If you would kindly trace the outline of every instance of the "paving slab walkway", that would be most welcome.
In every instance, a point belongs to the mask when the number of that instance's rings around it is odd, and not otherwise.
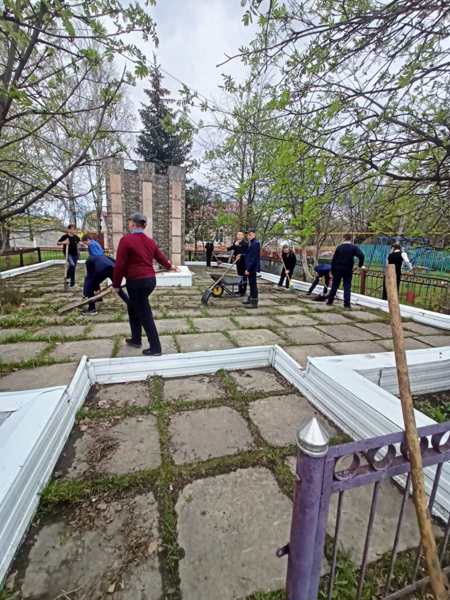
[[[216,597],[225,600],[247,599],[256,594],[263,600],[284,587],[287,560],[277,558],[274,551],[288,541],[295,481],[293,474],[296,430],[309,416],[318,416],[338,442],[341,434],[315,411],[308,401],[270,368],[164,380],[157,378],[142,382],[93,387],[55,469],[48,493],[44,495],[43,510],[35,520],[7,580],[7,588],[20,600],[53,600],[66,594],[73,600],[113,598],[117,600],[209,600]],[[341,545],[356,561],[360,559],[371,494],[369,487],[345,494]],[[375,561],[389,549],[401,496],[394,484],[384,481],[382,498],[369,556]],[[418,543],[412,504],[408,503],[406,517],[407,529],[401,543],[402,550]],[[333,535],[336,504],[333,498],[328,525],[328,535]],[[329,564],[323,559],[322,574],[329,573]]]

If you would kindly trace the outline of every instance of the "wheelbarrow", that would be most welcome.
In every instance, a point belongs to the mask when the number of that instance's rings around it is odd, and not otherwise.
[[[225,291],[231,295],[236,295],[234,291],[234,286],[239,284],[241,277],[232,276],[228,275],[229,271],[235,267],[236,260],[229,265],[221,275],[213,273],[208,273],[214,282],[202,295],[201,300],[202,304],[207,305],[212,294],[215,297],[221,297]],[[225,280],[231,280],[231,283],[224,284]]]
[[[217,283],[211,288],[211,293],[213,297],[220,298],[224,293],[233,297],[240,296],[240,290],[239,288],[242,283],[242,276],[238,276],[228,275],[222,278],[221,278],[216,274],[210,273],[210,277]]]

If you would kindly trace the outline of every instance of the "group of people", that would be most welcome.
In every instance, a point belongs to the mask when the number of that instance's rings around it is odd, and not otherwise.
[[[86,261],[86,274],[84,282],[83,295],[87,298],[94,298],[101,285],[106,279],[110,279],[114,290],[127,305],[131,336],[125,340],[130,347],[142,348],[142,329],[144,329],[150,346],[143,350],[143,354],[149,356],[160,356],[162,351],[159,337],[148,298],[156,286],[156,275],[153,264],[155,259],[164,269],[178,271],[179,269],[171,263],[153,240],[145,234],[147,219],[142,213],[134,213],[128,220],[128,234],[122,237],[117,248],[116,259],[106,256],[100,244],[87,234],[80,239],[73,225],[69,225],[65,234],[58,240],[58,245],[64,246],[64,254],[67,258],[67,276],[71,287],[75,286],[75,273],[78,260],[80,247],[87,247],[89,255]],[[91,301],[85,312],[96,315],[95,302]],[[122,278],[126,279],[126,293],[122,287]]]
[[[117,248],[116,259],[105,255],[103,248],[89,233],[80,238],[74,226],[69,225],[65,234],[59,238],[58,245],[63,246],[67,265],[66,277],[71,287],[75,286],[75,276],[80,247],[88,248],[88,255],[83,291],[85,298],[92,298],[84,312],[96,315],[95,297],[104,281],[110,279],[114,290],[127,306],[131,335],[126,341],[129,346],[141,348],[143,328],[150,346],[142,351],[144,355],[155,356],[161,355],[161,345],[149,301],[150,296],[156,286],[156,275],[153,264],[156,260],[164,269],[179,271],[178,267],[172,265],[153,239],[144,234],[148,219],[141,213],[134,213],[128,220],[128,234],[122,237]],[[344,308],[351,309],[351,288],[354,265],[357,258],[359,268],[363,268],[365,256],[361,250],[352,240],[352,236],[348,234],[334,252],[331,262],[320,262],[315,268],[316,276],[307,293],[311,294],[323,277],[325,290],[319,298],[332,305],[341,282],[343,282]],[[256,237],[256,230],[250,227],[246,232],[239,231],[232,245],[227,247],[240,278],[239,294],[245,296],[249,287],[249,295],[243,303],[246,308],[258,308],[258,293],[257,276],[261,269],[260,262],[261,246]],[[289,287],[297,262],[294,250],[286,244],[282,248],[281,256],[283,267],[278,285]],[[411,270],[411,263],[397,242],[392,247],[387,262],[395,265],[398,288],[401,280],[402,268],[404,264]],[[208,266],[210,265],[214,246],[210,241],[206,246]],[[386,300],[386,286],[382,295]],[[122,286],[124,277],[127,283]]]
[[[238,286],[240,295],[245,297],[248,286],[249,294],[247,298],[243,303],[246,308],[253,309],[257,308],[258,304],[258,295],[257,274],[261,271],[260,262],[261,247],[260,242],[256,238],[256,230],[253,228],[248,228],[245,232],[241,231],[237,232],[234,243],[226,249],[231,253],[231,259],[236,267],[237,273],[240,277],[240,281]],[[211,266],[211,262],[214,251],[214,243],[210,241],[205,244],[207,267]]]

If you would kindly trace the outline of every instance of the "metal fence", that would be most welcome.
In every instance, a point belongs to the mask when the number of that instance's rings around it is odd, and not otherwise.
[[[434,271],[450,272],[450,253],[445,250],[439,250],[428,247],[406,247],[407,252],[410,260],[415,267],[421,267],[424,269]],[[364,252],[367,265],[379,265],[384,266],[387,261],[387,257],[391,250],[391,246],[387,244],[361,244],[361,250]]]
[[[57,259],[64,259],[64,254],[61,248],[56,246],[54,247],[20,248],[7,251],[0,255],[0,271],[3,271],[15,268],[38,263],[48,260]],[[88,254],[87,249],[82,249],[79,256],[83,259],[87,258]]]
[[[411,275],[407,273],[403,275],[400,286],[399,295],[401,303],[420,307],[439,312],[445,311],[450,308],[450,281],[436,277],[421,275]],[[384,275],[383,271],[373,269],[369,269],[355,272],[352,282],[352,291],[377,298],[382,298],[383,293]]]
[[[406,502],[410,492],[410,464],[407,454],[404,431],[366,440],[336,446],[329,448],[327,436],[315,417],[299,432],[297,441],[299,449],[296,468],[296,483],[289,543],[277,552],[278,556],[288,555],[287,586],[287,600],[331,600],[340,597],[336,590],[342,524],[343,502],[349,490],[363,486],[373,486],[365,531],[360,532],[364,545],[361,562],[357,567],[354,589],[346,590],[348,599],[360,600],[367,597],[367,584],[371,586],[370,597],[382,600],[395,600],[425,589],[429,581],[422,563],[422,549],[419,544],[408,556],[409,560],[407,564],[402,561],[402,570],[408,572],[399,586],[394,577],[396,563],[400,560],[399,543],[404,522]],[[405,482],[391,549],[381,569],[377,570],[376,591],[373,582],[368,583],[369,553],[374,532],[381,482],[403,476]],[[419,428],[419,433],[424,467],[436,466],[429,500],[429,511],[433,512],[444,464],[450,460],[450,422]],[[449,540],[450,534],[450,518],[444,526],[442,537],[437,540],[441,565],[446,573],[450,572]],[[327,540],[326,533],[332,495],[338,495],[333,539]],[[321,570],[325,554],[330,562],[330,573],[321,579]],[[341,465],[346,459],[351,464],[347,467]]]

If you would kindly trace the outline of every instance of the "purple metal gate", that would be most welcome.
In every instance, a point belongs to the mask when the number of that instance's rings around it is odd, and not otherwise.
[[[334,592],[343,502],[346,491],[360,486],[373,485],[373,490],[366,531],[360,534],[365,537],[363,554],[358,573],[358,580],[354,595],[355,600],[360,600],[363,595],[372,533],[381,483],[397,476],[404,476],[405,483],[396,528],[394,541],[382,590],[376,597],[385,600],[396,600],[426,587],[429,578],[420,575],[421,547],[416,548],[408,584],[401,589],[393,590],[392,585],[395,564],[398,557],[400,536],[406,503],[410,491],[410,466],[405,445],[403,432],[385,435],[377,438],[328,447],[328,436],[314,417],[298,434],[297,443],[299,448],[296,470],[296,482],[290,538],[289,544],[278,550],[278,556],[288,555],[287,588],[287,600],[318,600],[322,561],[324,554],[330,501],[333,494],[338,494],[336,517],[331,554],[331,568],[325,588],[321,590],[321,597],[331,600]],[[450,422],[419,428],[424,467],[436,466],[429,501],[429,510],[433,509],[444,463],[450,460]],[[446,573],[450,573],[450,566],[446,557],[450,534],[450,518],[444,528],[442,539],[438,541],[441,563]],[[352,461],[348,467],[342,468],[339,463],[346,460]]]

